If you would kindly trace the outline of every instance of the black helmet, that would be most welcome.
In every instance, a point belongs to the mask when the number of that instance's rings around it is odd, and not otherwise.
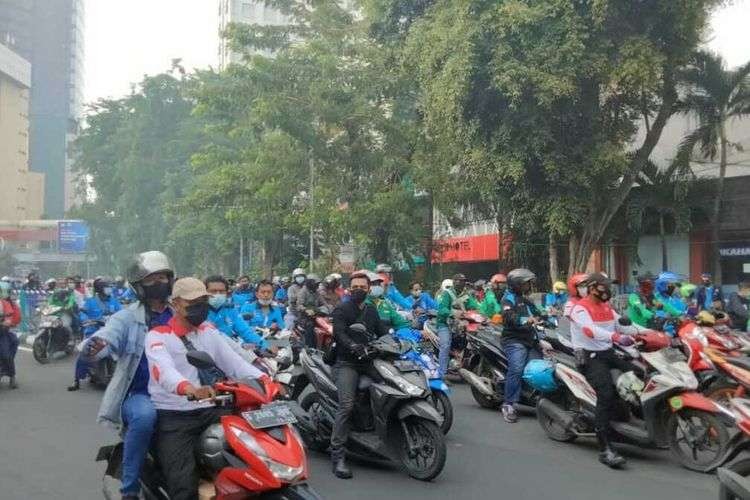
[[[174,271],[171,263],[169,259],[164,253],[157,251],[148,251],[136,255],[133,261],[129,266],[127,272],[127,278],[129,283],[134,289],[138,297],[142,299],[144,292],[140,282],[148,276],[157,273],[166,273],[169,277],[171,282],[174,278]]]
[[[453,275],[452,279],[454,282],[454,284],[458,281],[466,282],[467,280],[466,276],[463,274],[461,273],[457,273]]]
[[[512,290],[517,291],[519,290],[521,285],[532,281],[536,280],[536,275],[531,271],[527,269],[523,268],[519,268],[511,271],[507,276],[507,281],[508,285]]]
[[[222,424],[213,424],[206,428],[201,435],[199,439],[196,454],[197,461],[208,470],[217,473],[229,465],[225,457],[224,451],[232,453],[226,441]]]
[[[107,277],[97,276],[93,282],[93,288],[95,293],[102,293],[104,288],[111,285],[111,279]]]

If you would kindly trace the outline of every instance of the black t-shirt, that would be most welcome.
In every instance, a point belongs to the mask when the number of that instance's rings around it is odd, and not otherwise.
[[[351,346],[355,344],[365,345],[374,340],[388,333],[387,327],[382,323],[374,306],[367,304],[361,309],[352,302],[348,301],[340,304],[332,311],[333,332],[337,345],[336,353],[337,359],[356,363],[357,359],[351,351]],[[349,326],[355,323],[361,323],[368,329],[366,334],[350,330]]]

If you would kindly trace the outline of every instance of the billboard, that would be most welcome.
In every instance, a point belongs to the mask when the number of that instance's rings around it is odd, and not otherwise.
[[[60,253],[86,253],[89,236],[89,229],[87,225],[84,221],[74,220],[62,220],[58,222],[58,249]]]

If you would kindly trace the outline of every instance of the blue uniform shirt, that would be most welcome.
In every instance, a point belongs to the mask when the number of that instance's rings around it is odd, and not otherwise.
[[[255,302],[246,304],[241,311],[243,317],[248,318],[248,322],[251,327],[258,327],[265,328],[269,327],[275,322],[279,328],[282,328],[284,324],[282,308],[277,304],[271,304],[267,312],[264,312],[262,307],[257,301]]]
[[[257,345],[263,349],[267,349],[267,343],[247,323],[242,317],[236,308],[230,305],[225,305],[218,309],[209,308],[208,321],[212,323],[219,331],[230,337],[239,336],[245,343],[249,343]]]

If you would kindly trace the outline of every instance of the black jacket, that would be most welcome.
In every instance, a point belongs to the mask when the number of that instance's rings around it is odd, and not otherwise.
[[[351,352],[351,347],[356,344],[364,345],[388,333],[388,329],[382,322],[375,307],[366,303],[362,309],[349,301],[340,304],[332,312],[333,333],[336,343],[336,357],[338,361],[357,362],[357,357]],[[362,323],[367,329],[367,335],[349,330],[349,326],[355,323]]]
[[[503,321],[503,326],[502,339],[505,341],[513,341],[518,342],[530,348],[538,345],[537,333],[536,329],[527,323],[528,319],[532,317],[540,318],[544,317],[533,302],[521,295],[510,292],[506,292],[501,302]]]
[[[750,300],[742,296],[737,292],[733,292],[729,297],[727,308],[727,312],[731,319],[733,328],[738,329],[743,331],[747,331],[749,315]]]

